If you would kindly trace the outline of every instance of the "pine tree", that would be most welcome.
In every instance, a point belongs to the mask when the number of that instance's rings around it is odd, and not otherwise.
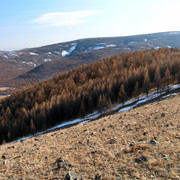
[[[146,70],[144,76],[143,89],[143,90],[147,95],[147,97],[149,92],[150,86],[150,80],[148,70]]]
[[[167,91],[169,91],[170,79],[171,75],[170,77],[170,74],[168,67],[165,72],[165,74],[164,78],[167,89]]]
[[[160,89],[161,85],[161,77],[160,73],[159,66],[157,66],[155,71],[154,80],[156,84],[157,90],[158,91]]]
[[[124,103],[127,98],[127,94],[125,90],[124,84],[122,84],[119,91],[119,98],[120,102]]]

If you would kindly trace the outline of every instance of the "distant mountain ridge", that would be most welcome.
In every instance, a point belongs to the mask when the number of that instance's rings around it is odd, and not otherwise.
[[[58,73],[66,70],[74,68],[82,64],[86,64],[91,62],[100,58],[104,58],[119,53],[140,50],[153,48],[157,49],[161,47],[167,47],[180,48],[180,31],[175,31],[173,32],[167,32],[148,34],[128,36],[116,37],[94,38],[83,39],[66,42],[50,45],[35,48],[25,49],[17,51],[0,51],[0,66],[2,67],[0,71],[0,79],[1,81],[0,86],[12,86],[17,88],[30,83],[49,78]]]

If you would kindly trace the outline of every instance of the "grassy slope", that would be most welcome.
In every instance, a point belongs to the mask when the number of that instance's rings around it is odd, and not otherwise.
[[[107,117],[91,122],[56,131],[28,139],[22,142],[18,142],[13,144],[0,145],[0,179],[17,179],[21,178],[26,179],[52,179],[57,177],[62,180],[69,170],[75,172],[84,179],[92,179],[97,175],[101,175],[101,179],[115,179],[119,178],[126,179],[132,178],[153,179],[180,178],[180,162],[180,138],[180,125],[180,95],[149,104],[132,110]],[[56,160],[59,158],[63,159],[69,166],[64,163],[59,164],[66,167],[57,168]],[[146,162],[136,163],[134,159],[144,156],[149,160]],[[157,144],[153,146],[148,142],[156,136]],[[163,118],[162,113],[166,113]],[[2,158],[4,154],[6,159]]]

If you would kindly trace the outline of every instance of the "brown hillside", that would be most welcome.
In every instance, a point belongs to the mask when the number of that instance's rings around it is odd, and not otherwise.
[[[73,172],[83,179],[134,179],[138,178],[143,179],[180,179],[180,131],[180,95],[177,96],[166,99],[162,99],[156,102],[125,112],[110,116],[91,122],[85,124],[81,124],[68,128],[59,130],[46,134],[35,137],[19,142],[0,146],[0,179],[65,179],[66,174]]]

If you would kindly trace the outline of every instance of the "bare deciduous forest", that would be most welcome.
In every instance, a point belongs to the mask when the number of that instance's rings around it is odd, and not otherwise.
[[[51,79],[26,87],[21,90],[17,91],[10,96],[0,101],[0,144],[11,141],[20,137],[43,130],[65,121],[69,121],[74,118],[81,117],[96,110],[100,111],[111,107],[113,103],[124,102],[133,97],[138,97],[139,94],[144,93],[148,94],[151,89],[155,88],[158,90],[163,87],[180,82],[180,50],[167,48],[164,48],[156,50],[154,49],[121,54],[112,56],[108,58],[99,60],[88,65],[83,65],[75,69],[67,71],[58,75]]]

